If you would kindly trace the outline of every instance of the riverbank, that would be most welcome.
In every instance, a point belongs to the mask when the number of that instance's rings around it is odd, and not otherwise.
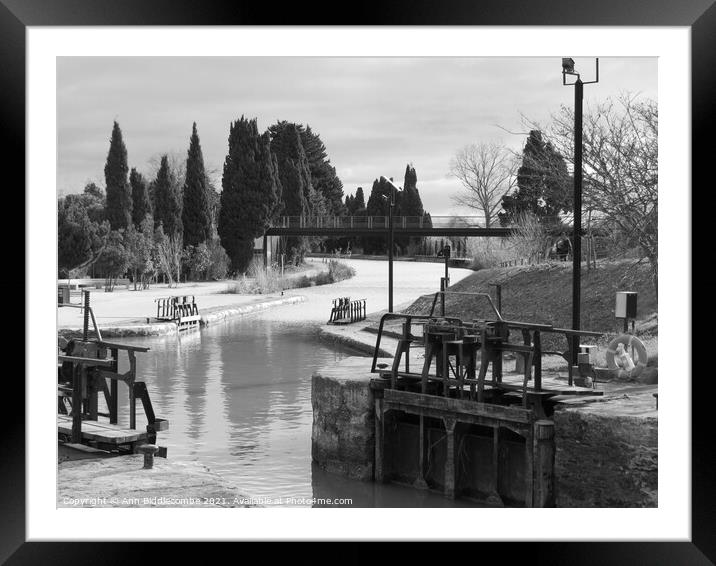
[[[232,303],[206,309],[200,307],[200,326],[206,326],[232,318],[256,313],[274,307],[300,303],[305,301],[305,297],[300,295],[286,296],[277,293],[268,296],[244,295],[225,295],[233,298]],[[150,336],[157,336],[171,334],[178,332],[177,325],[172,322],[152,321],[148,318],[143,321],[134,319],[123,320],[115,324],[102,324],[98,319],[98,325],[103,337]],[[66,326],[60,325],[57,332],[64,336],[75,336],[82,332],[82,327],[75,324]],[[66,311],[70,309],[59,309]]]
[[[109,458],[60,461],[58,468],[57,506],[65,508],[84,507],[106,508],[139,507],[192,507],[197,508],[220,507],[259,507],[253,499],[243,495],[223,477],[196,461],[181,461],[155,458],[152,469],[143,469],[143,455],[126,455]]]
[[[355,299],[366,298],[368,314],[379,313],[387,307],[387,262],[347,259],[340,261],[355,269],[356,275],[350,279],[331,284],[294,289],[268,294],[235,294],[226,291],[236,282],[231,280],[216,282],[193,282],[170,288],[163,285],[140,291],[117,289],[110,293],[96,291],[91,293],[91,305],[101,332],[107,337],[140,336],[160,336],[176,333],[176,324],[151,320],[156,314],[156,299],[186,295],[193,296],[199,310],[202,325],[209,325],[233,318],[271,310],[271,318],[304,323],[323,323],[328,320],[333,298],[351,296]],[[438,288],[443,268],[439,264],[401,262],[395,265],[394,302],[397,309],[406,307],[422,295]],[[71,336],[81,331],[83,323],[82,310],[77,308],[57,308],[57,324],[60,334]],[[319,258],[309,260],[306,268],[295,275],[300,276],[327,270],[328,265]],[[458,281],[473,272],[463,269],[451,269],[451,280]],[[299,304],[300,308],[283,309],[278,307]],[[79,305],[79,298],[75,297],[72,302]]]
[[[177,333],[176,323],[156,320],[156,300],[172,296],[191,296],[199,307],[201,327],[236,317],[251,314],[277,306],[295,304],[305,301],[305,296],[293,294],[287,297],[282,291],[266,294],[239,294],[232,292],[236,280],[225,280],[216,282],[189,282],[170,288],[165,285],[156,285],[149,289],[135,291],[131,288],[117,288],[109,293],[99,290],[91,292],[91,305],[100,330],[105,337],[142,336],[158,336]],[[81,332],[83,325],[83,310],[74,308],[58,308],[57,321],[59,333],[66,336]],[[317,275],[328,270],[320,261],[312,261],[298,271],[285,274],[287,278]],[[73,302],[78,305],[81,299],[77,298]]]

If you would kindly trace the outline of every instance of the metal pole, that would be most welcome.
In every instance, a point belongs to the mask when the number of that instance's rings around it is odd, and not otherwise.
[[[389,268],[389,298],[388,311],[393,313],[393,254],[394,240],[393,217],[393,189],[391,185],[390,192],[391,190],[389,205],[389,248],[388,252]]]
[[[582,197],[582,140],[583,86],[581,79],[577,78],[575,85],[575,131],[574,154],[574,223],[573,270],[573,292],[572,327],[575,331],[580,329],[581,276],[581,219]],[[579,339],[576,335],[576,343],[572,353],[573,357],[572,364],[577,365],[577,354]]]
[[[264,233],[263,238],[263,259],[264,269],[268,269],[268,248],[267,250],[268,242],[268,238],[266,233]]]
[[[90,290],[83,290],[84,298],[84,309],[83,316],[84,314],[83,325],[83,342],[88,340],[89,312],[90,306]]]

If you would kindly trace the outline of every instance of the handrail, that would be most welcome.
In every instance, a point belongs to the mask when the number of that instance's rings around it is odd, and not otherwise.
[[[429,316],[433,316],[434,310],[439,296],[442,295],[452,294],[455,295],[480,296],[486,297],[493,311],[497,317],[499,322],[505,322],[498,310],[495,306],[489,294],[485,293],[458,292],[454,291],[437,291],[434,296],[433,305],[432,303],[430,314]]]

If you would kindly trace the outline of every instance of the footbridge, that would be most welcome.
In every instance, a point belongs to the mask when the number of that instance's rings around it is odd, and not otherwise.
[[[337,237],[360,236],[387,236],[391,229],[389,216],[285,216],[279,218],[266,232],[266,236],[318,236]],[[411,216],[392,216],[392,228],[395,236],[435,236],[502,237],[509,236],[513,229],[509,227],[484,227],[484,217],[458,216],[435,216],[431,217]]]

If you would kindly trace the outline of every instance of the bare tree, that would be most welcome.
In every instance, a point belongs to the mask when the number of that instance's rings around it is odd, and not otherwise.
[[[658,110],[656,101],[625,94],[616,100],[609,99],[585,111],[583,119],[583,180],[585,209],[594,211],[594,216],[600,216],[609,224],[617,226],[624,241],[636,243],[651,266],[654,285],[658,290]],[[573,108],[562,107],[559,113],[553,116],[551,126],[546,130],[550,140],[566,160],[573,160],[574,120]]]
[[[522,212],[517,217],[515,226],[507,241],[507,245],[513,252],[515,259],[527,259],[530,264],[535,263],[539,263],[548,257],[549,251],[552,245],[552,239],[546,227],[535,214],[528,212]]]
[[[462,185],[462,190],[451,198],[455,204],[468,207],[482,212],[485,220],[485,227],[489,228],[497,217],[497,212],[501,205],[501,198],[514,187],[516,180],[515,172],[516,168],[516,163],[511,152],[501,145],[493,143],[482,143],[468,145],[459,150],[450,162],[450,175],[458,179]]]
[[[156,259],[161,271],[165,274],[169,281],[169,287],[178,286],[180,279],[182,251],[182,245],[181,238],[175,235],[169,237],[159,230],[155,236],[155,249]]]

